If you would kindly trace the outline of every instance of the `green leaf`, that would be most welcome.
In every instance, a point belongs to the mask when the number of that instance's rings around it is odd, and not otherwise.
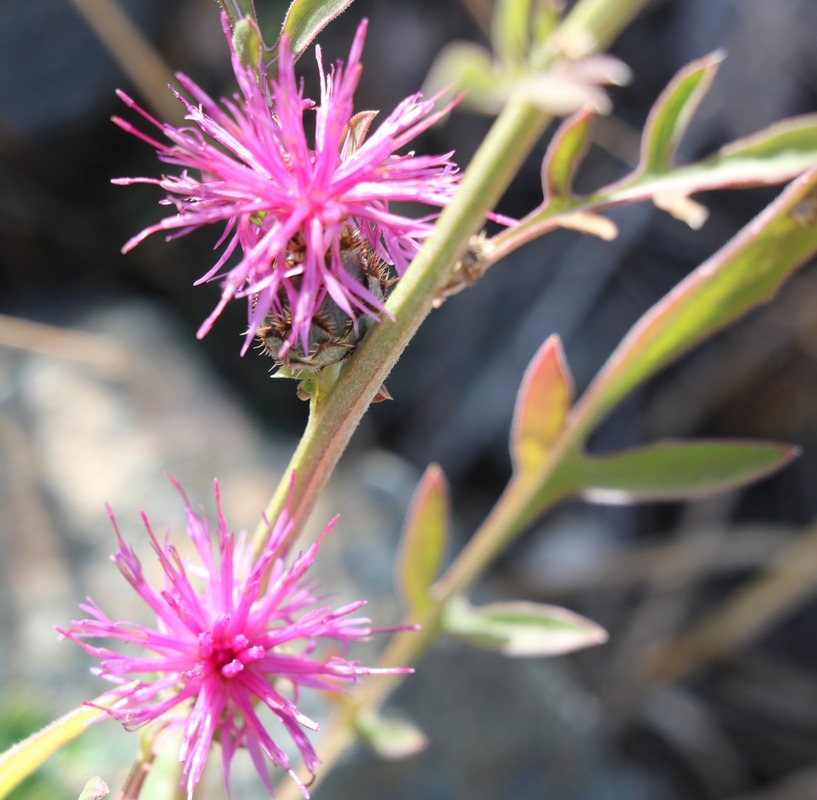
[[[603,643],[607,640],[607,633],[597,624],[563,608],[523,601],[496,603],[474,608],[463,598],[453,598],[445,607],[441,622],[443,630],[447,633],[482,648],[498,651],[509,657],[555,656]]]
[[[316,37],[326,26],[330,22],[338,16],[352,4],[353,0],[293,0],[288,9],[282,29],[282,34],[288,37],[290,44],[290,49],[296,59],[302,55]]]
[[[79,797],[79,800],[99,800],[109,794],[110,790],[104,781],[99,777],[93,777],[88,781]]]
[[[737,186],[778,183],[782,177],[794,176],[817,164],[817,113],[784,120],[750,136],[735,141],[725,146],[716,154],[697,163],[695,168],[706,176],[707,181],[717,180],[716,186]]]
[[[714,189],[771,185],[791,180],[817,165],[817,114],[799,116],[776,123],[754,134],[731,142],[712,155],[693,163],[676,167],[671,165],[671,155],[697,104],[714,75],[717,62],[711,57],[689,67],[678,75],[656,103],[643,139],[641,164],[630,175],[587,196],[573,195],[573,178],[589,143],[592,119],[591,112],[585,109],[564,123],[557,131],[547,151],[542,168],[544,202],[522,222],[518,229],[498,235],[497,242],[504,240],[500,251],[509,251],[507,240],[529,241],[557,227],[570,227],[597,235],[593,227],[573,222],[572,214],[590,214],[597,218],[599,211],[622,204],[651,200],[659,207],[694,228],[700,227],[707,218],[707,210],[689,197],[695,193]],[[570,93],[566,83],[561,91]]]
[[[434,463],[428,467],[415,492],[401,537],[397,558],[396,583],[401,596],[412,617],[419,617],[430,606],[429,588],[438,577],[442,564],[449,532],[449,493],[446,479],[440,467]]]
[[[795,447],[774,443],[694,441],[685,442],[667,441],[603,457],[581,456],[575,469],[580,481],[584,498],[593,502],[608,503],[626,503],[640,501],[689,499],[733,488],[761,478],[784,466],[798,453]]]
[[[687,128],[695,111],[711,85],[723,56],[716,53],[688,64],[676,75],[661,95],[649,114],[643,137],[640,169],[649,174],[661,173],[671,169],[673,156],[680,140]]]
[[[411,723],[403,719],[385,718],[373,712],[359,714],[355,721],[357,731],[364,743],[380,757],[389,760],[397,760],[412,756],[424,750],[427,746],[427,739],[420,729]]]
[[[559,337],[554,335],[546,340],[526,370],[517,398],[511,433],[511,452],[515,471],[521,475],[532,473],[543,464],[551,446],[561,431],[573,400],[573,385]]]
[[[635,387],[698,343],[760,304],[770,300],[784,281],[817,251],[817,168],[794,182],[771,204],[729,242],[650,309],[633,327],[607,362],[577,406],[576,411],[585,432]]]
[[[13,746],[0,755],[0,798],[4,797],[21,781],[28,776],[63,746],[83,733],[91,724],[104,717],[104,713],[97,708],[83,705]],[[99,706],[112,701],[104,696],[93,701]]]
[[[263,41],[257,25],[252,18],[246,17],[237,21],[233,28],[232,41],[233,47],[243,66],[256,68],[261,63],[263,48]]]
[[[500,61],[507,66],[518,66],[524,64],[530,47],[531,6],[532,0],[497,0],[494,9],[491,34],[493,50]]]
[[[576,114],[560,126],[548,147],[542,166],[542,184],[546,207],[550,207],[559,200],[567,200],[572,195],[572,185],[576,171],[589,147],[593,117],[592,110],[585,110]]]
[[[638,175],[602,190],[593,197],[593,204],[610,205],[647,199],[661,193],[672,193],[683,195],[720,188],[732,188],[775,184],[790,180],[817,165],[817,115],[811,114],[784,120],[752,135],[729,143],[716,153],[697,162],[678,167],[662,175]]]

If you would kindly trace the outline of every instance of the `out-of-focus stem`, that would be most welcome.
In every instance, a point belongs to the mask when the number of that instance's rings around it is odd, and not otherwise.
[[[151,44],[113,0],[69,0],[105,46],[110,55],[119,65],[159,117],[170,122],[182,120],[184,115],[183,107],[173,96],[167,87],[173,76],[173,72]]]
[[[556,35],[556,43],[569,58],[579,58],[589,54],[606,50],[616,37],[643,8],[650,0],[579,0],[560,25]]]

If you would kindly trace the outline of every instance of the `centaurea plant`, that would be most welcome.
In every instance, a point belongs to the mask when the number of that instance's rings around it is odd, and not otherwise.
[[[347,61],[326,70],[318,53],[319,98],[307,99],[296,71],[297,60],[321,29],[352,2],[295,2],[273,49],[262,43],[252,2],[221,3],[239,94],[216,102],[187,77],[179,76],[188,125],[162,124],[122,92],[123,101],[158,130],[158,139],[120,118],[118,124],[155,147],[168,175],[116,181],[157,184],[175,211],[132,238],[126,251],[152,233],[186,234],[213,223],[221,226],[222,255],[198,282],[221,281],[221,298],[197,334],[204,336],[227,303],[243,297],[249,306],[244,351],[255,338],[311,400],[308,427],[252,539],[232,534],[219,510],[214,547],[206,521],[188,506],[188,533],[201,563],[195,568],[147,529],[166,580],[162,590],[149,587],[133,550],[120,537],[115,563],[157,619],[153,628],[112,621],[90,600],[83,608],[90,616],[60,631],[100,660],[99,674],[117,685],[90,706],[88,722],[111,716],[127,724],[182,727],[182,779],[191,798],[209,753],[219,743],[227,792],[229,767],[236,749],[246,747],[270,790],[269,763],[281,767],[296,779],[282,784],[278,796],[307,795],[311,774],[319,781],[359,735],[385,752],[395,725],[379,726],[377,712],[437,636],[451,635],[514,657],[555,655],[605,641],[600,627],[562,608],[519,602],[472,606],[469,589],[513,540],[558,501],[571,496],[599,502],[690,498],[748,482],[783,466],[795,452],[787,445],[743,442],[658,442],[599,457],[586,451],[593,429],[619,401],[672,360],[761,302],[817,250],[817,130],[813,119],[788,120],[694,164],[676,165],[675,148],[717,69],[718,58],[704,58],[681,71],[657,101],[643,133],[640,162],[629,176],[585,196],[574,193],[572,180],[590,140],[593,116],[607,104],[601,87],[626,75],[621,63],[598,56],[643,4],[643,0],[580,0],[565,18],[554,5],[497,0],[492,53],[470,49],[448,54],[436,74],[498,119],[461,177],[451,153],[431,157],[404,151],[410,142],[453,108],[438,95],[409,97],[383,119],[354,109],[353,96],[360,75],[366,26],[361,22]],[[559,226],[610,239],[617,231],[602,212],[616,205],[648,199],[689,224],[701,224],[702,209],[689,195],[711,188],[778,183],[796,179],[757,219],[649,311],[632,329],[578,401],[559,338],[551,336],[534,357],[519,390],[510,442],[513,475],[490,515],[443,572],[449,505],[445,477],[431,466],[416,492],[401,542],[396,578],[407,616],[374,669],[360,667],[344,648],[372,633],[368,620],[352,616],[361,604],[331,610],[303,580],[320,542],[291,558],[294,542],[353,432],[407,343],[430,312],[478,279],[507,253]],[[556,113],[569,116],[553,137],[542,165],[543,201],[520,221],[509,220],[493,238],[482,232],[485,220]],[[336,696],[335,717],[316,750],[303,730],[315,727],[297,707],[297,692],[327,688]],[[43,733],[0,758],[0,794],[41,760],[51,740]],[[256,712],[265,705],[300,751],[304,770],[296,769]],[[430,206],[433,213],[415,220],[390,207],[401,200]],[[137,656],[88,642],[98,637],[138,646]],[[73,717],[57,726],[66,740],[79,733]],[[338,655],[319,648],[326,638],[344,645]],[[303,120],[314,116],[315,136],[310,141]]]

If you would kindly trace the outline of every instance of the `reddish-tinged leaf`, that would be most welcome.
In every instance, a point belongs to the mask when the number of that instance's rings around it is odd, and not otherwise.
[[[511,434],[511,452],[515,471],[520,474],[531,473],[541,466],[551,446],[561,431],[573,398],[573,385],[559,337],[553,334],[542,346],[526,370],[517,398]]]
[[[402,534],[397,559],[396,582],[403,601],[412,616],[420,616],[430,605],[429,589],[439,575],[448,538],[449,522],[449,495],[447,482],[439,465],[433,464],[428,467],[415,492]]]
[[[365,140],[371,125],[378,112],[374,111],[362,111],[354,115],[348,124],[345,132],[344,143],[342,149],[342,157],[348,158],[361,147]]]
[[[640,169],[647,173],[660,173],[671,169],[674,153],[695,111],[711,85],[723,56],[715,53],[693,62],[681,69],[662,93],[649,114],[643,137]]]
[[[635,387],[698,343],[760,304],[771,299],[784,281],[805,261],[817,251],[817,168],[794,182],[769,206],[718,252],[691,274],[646,313],[633,327],[608,361],[576,408],[576,415],[587,435],[594,424]]]
[[[678,197],[719,188],[735,188],[777,184],[794,178],[817,165],[817,115],[811,114],[784,120],[747,137],[731,142],[713,155],[696,162],[678,167],[659,175],[635,175],[600,191],[592,198],[591,207],[602,207],[640,201],[660,195],[673,195]]]
[[[584,110],[573,116],[559,127],[548,148],[542,166],[542,183],[546,207],[556,202],[570,198],[572,191],[572,185],[575,173],[589,146],[592,127],[593,110]]]

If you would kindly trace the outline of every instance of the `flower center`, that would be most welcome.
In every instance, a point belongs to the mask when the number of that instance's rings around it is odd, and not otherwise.
[[[220,674],[224,678],[230,679],[241,673],[248,664],[261,658],[265,655],[265,649],[258,645],[252,646],[246,635],[242,634],[229,635],[223,630],[224,626],[217,624],[212,630],[205,631],[199,635],[198,640],[200,662],[207,672]]]

